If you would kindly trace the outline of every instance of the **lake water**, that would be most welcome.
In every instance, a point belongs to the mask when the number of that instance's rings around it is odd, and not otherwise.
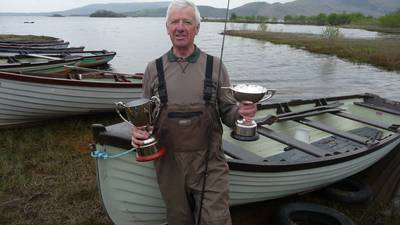
[[[227,36],[224,48],[223,60],[228,69],[233,84],[242,82],[255,83],[278,90],[277,95],[272,98],[274,102],[283,100],[356,94],[368,92],[375,93],[388,98],[400,100],[400,72],[390,72],[364,64],[359,65],[331,56],[310,53],[299,49],[292,48],[286,45],[276,45],[266,42],[236,37]],[[85,50],[99,50],[104,49],[116,51],[117,55],[111,63],[111,67],[114,71],[130,73],[143,72],[148,62],[154,59],[169,50],[170,42],[165,29],[165,23],[163,18],[126,18],[54,17],[0,17],[0,34],[29,34],[54,36],[71,42],[70,46],[86,46]],[[220,56],[222,40],[223,23],[202,23],[196,42],[201,49],[216,56]],[[318,33],[322,31],[322,27],[312,26],[286,25],[268,25],[268,30],[275,31]],[[354,29],[343,29],[344,36],[355,38],[380,38],[386,36],[378,33]],[[240,28],[241,24],[228,24],[227,29]],[[249,24],[248,28],[256,29],[254,24]],[[24,23],[24,21],[34,21],[34,23]]]

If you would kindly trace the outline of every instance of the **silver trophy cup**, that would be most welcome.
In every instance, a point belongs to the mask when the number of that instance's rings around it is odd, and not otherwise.
[[[268,89],[258,85],[248,84],[239,84],[234,86],[226,88],[230,90],[233,97],[235,101],[240,102],[248,101],[254,103],[260,103],[267,100],[273,96],[277,92],[274,90]],[[257,133],[257,124],[254,120],[254,118],[244,117],[242,118],[244,119],[236,120],[234,129],[231,134],[233,138],[244,141],[252,141],[256,140],[260,137]]]
[[[163,147],[159,147],[156,139],[151,133],[149,129],[150,126],[153,126],[156,119],[160,110],[160,101],[158,97],[154,96],[150,99],[142,98],[126,103],[120,102],[116,102],[116,110],[118,115],[126,122],[136,127],[143,127],[150,132],[150,136],[148,139],[144,140],[144,144],[137,149],[136,150],[136,161],[149,161],[154,160],[162,156],[166,153],[165,149]],[[122,109],[127,116],[127,120],[121,113]]]

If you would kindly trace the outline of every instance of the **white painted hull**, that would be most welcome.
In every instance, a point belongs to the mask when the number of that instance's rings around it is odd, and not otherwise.
[[[119,88],[111,87],[97,87],[93,85],[85,86],[85,83],[90,83],[90,81],[83,82],[64,79],[57,79],[60,80],[65,80],[66,84],[57,84],[57,82],[49,83],[38,83],[20,80],[3,79],[0,73],[0,128],[7,127],[60,117],[84,114],[90,114],[98,112],[109,112],[115,109],[114,102],[122,101],[126,102],[139,97],[142,95],[141,88],[123,87]],[[69,82],[80,82],[82,85],[69,85]],[[52,78],[43,78],[49,80],[58,80]]]
[[[152,162],[145,163],[136,161],[133,154],[126,155],[128,156],[110,160],[97,160],[97,167],[98,185],[103,203],[108,214],[116,225],[149,225],[164,224],[166,220],[165,207],[157,183],[155,170]],[[400,144],[400,140],[397,141],[371,154],[345,162],[324,167],[286,172],[249,172],[230,170],[229,180],[230,184],[230,205],[236,205],[278,198],[298,193],[311,191],[322,187],[355,174],[369,167],[382,158]],[[110,146],[102,146],[98,145],[97,149],[106,149],[109,154],[115,154],[125,150]]]
[[[333,98],[328,101],[343,103],[332,107],[341,110],[331,113],[331,108],[323,110],[315,106],[313,101],[304,101],[300,103],[291,105],[289,115],[297,118],[284,119],[272,124],[259,124],[258,131],[261,137],[257,140],[248,142],[235,140],[231,137],[229,128],[225,127],[223,136],[224,144],[223,148],[230,168],[229,176],[230,192],[230,205],[237,205],[273,199],[315,190],[363,171],[384,157],[394,149],[400,150],[400,103],[374,97],[367,96],[363,98],[358,96],[351,97]],[[98,187],[107,213],[116,225],[153,225],[165,223],[166,219],[165,208],[156,179],[156,173],[152,162],[136,162],[134,154],[130,153],[126,156],[112,159],[96,159]],[[125,122],[106,127],[102,126],[94,127],[93,133],[97,151],[106,151],[110,156],[126,151],[130,146],[130,132],[129,127]],[[296,138],[296,131],[300,129],[308,129],[310,143],[306,141],[300,143]],[[276,111],[275,107],[281,106],[272,104],[263,106],[258,112],[259,116],[270,115]],[[308,126],[297,119],[306,117],[313,122],[313,126]],[[314,114],[309,114],[314,106]]]

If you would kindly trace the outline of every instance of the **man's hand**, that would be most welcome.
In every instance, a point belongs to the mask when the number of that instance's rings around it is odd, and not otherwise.
[[[149,138],[150,134],[146,129],[146,127],[142,126],[144,127],[134,127],[132,128],[132,132],[131,145],[135,148],[137,148],[144,144],[144,140],[148,138]]]
[[[239,105],[239,114],[243,117],[245,121],[247,121],[255,117],[255,116],[257,109],[257,105],[252,102],[248,101],[241,101]]]

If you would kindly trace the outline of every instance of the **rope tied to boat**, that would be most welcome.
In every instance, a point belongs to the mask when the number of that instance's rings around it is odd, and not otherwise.
[[[94,149],[91,153],[91,157],[100,159],[104,159],[104,160],[108,159],[112,159],[125,156],[130,153],[137,149],[136,148],[132,148],[129,150],[116,154],[110,155],[107,153],[105,149],[103,150],[99,150],[94,147]]]

